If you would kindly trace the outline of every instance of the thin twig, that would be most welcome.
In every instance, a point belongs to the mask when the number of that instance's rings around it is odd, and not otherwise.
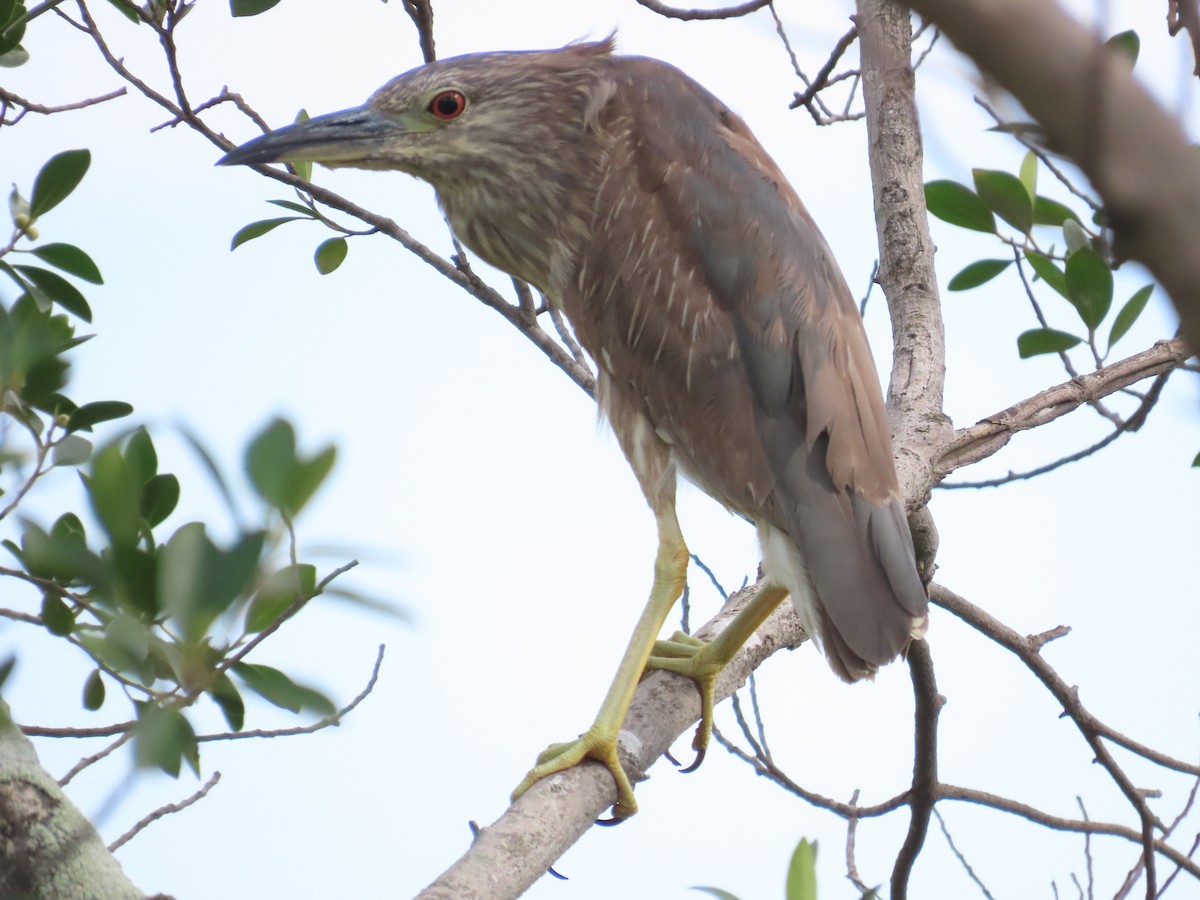
[[[283,729],[260,729],[209,734],[197,736],[197,742],[227,741],[252,738],[269,738],[293,736],[303,734],[310,734],[333,725],[337,725],[367,697],[375,688],[385,652],[385,645],[380,644],[369,682],[360,693],[335,714],[310,725]]]
[[[214,772],[204,786],[183,801],[164,805],[144,817],[125,833],[107,846],[108,852],[113,853],[129,841],[149,825],[163,817],[183,810],[204,798],[209,792],[220,780],[221,772]]]
[[[946,824],[944,819],[935,806],[933,813],[952,852],[973,882],[979,887],[984,896],[990,900],[994,900],[993,896],[984,884],[955,843]]]

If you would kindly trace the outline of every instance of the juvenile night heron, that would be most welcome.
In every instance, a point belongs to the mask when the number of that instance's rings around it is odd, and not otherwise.
[[[403,171],[431,183],[457,236],[484,260],[540,288],[566,315],[598,368],[598,399],[657,519],[659,542],[651,595],[593,726],[576,740],[548,748],[515,793],[590,756],[606,764],[617,782],[616,819],[637,811],[632,787],[617,757],[617,736],[638,680],[647,668],[667,669],[694,678],[702,695],[702,719],[694,745],[701,757],[710,736],[715,675],[789,593],[810,635],[818,639],[834,672],[848,682],[869,677],[924,630],[927,604],[899,491],[880,388],[858,310],[830,250],[794,191],[740,118],[676,68],[652,59],[614,55],[612,38],[550,51],[474,54],[432,63],[393,79],[361,106],[265,134],[228,154],[222,164],[313,161],[326,165]],[[707,644],[678,634],[668,641],[655,640],[683,586],[689,556],[675,513],[676,470],[757,526],[768,585],[719,637]]]

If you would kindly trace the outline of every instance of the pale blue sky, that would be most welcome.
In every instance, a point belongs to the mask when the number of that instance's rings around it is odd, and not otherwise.
[[[323,568],[362,558],[345,583],[402,605],[415,619],[407,626],[321,600],[257,656],[346,700],[365,684],[379,642],[389,646],[378,690],[341,727],[304,738],[203,747],[204,775],[219,768],[223,782],[197,807],[153,825],[118,855],[139,887],[189,898],[411,896],[468,846],[468,820],[492,822],[542,746],[575,735],[590,722],[645,597],[655,544],[653,521],[612,436],[597,427],[593,404],[505,323],[383,237],[355,239],[342,270],[318,277],[310,256],[325,232],[300,222],[229,253],[229,238],[243,223],[277,214],[264,200],[289,194],[248,170],[214,169],[219,153],[184,128],[148,133],[164,116],[137,97],[92,109],[24,122],[0,136],[2,177],[28,188],[41,162],[62,149],[90,146],[93,166],[78,192],[41,222],[43,239],[80,243],[103,269],[106,287],[89,290],[99,337],[76,352],[76,399],[127,399],[155,430],[163,470],[183,474],[185,496],[169,527],[206,516],[220,535],[222,510],[169,424],[181,420],[204,436],[236,477],[245,440],[275,413],[292,417],[306,449],[338,443],[338,469],[299,524],[302,548],[331,548]],[[1200,447],[1195,377],[1175,376],[1145,431],[1066,471],[992,492],[935,494],[933,510],[943,538],[938,579],[1025,634],[1069,623],[1076,631],[1046,652],[1098,715],[1150,744],[1184,758],[1194,757],[1198,684],[1194,525],[1200,477],[1186,466]],[[796,85],[768,14],[722,24],[669,23],[624,0],[581,4],[445,2],[437,6],[438,53],[547,47],[618,28],[621,50],[657,56],[686,69],[747,119],[819,221],[856,293],[865,290],[876,251],[863,133],[857,124],[817,130],[805,113],[785,111]],[[622,895],[682,899],[689,884],[716,884],[748,899],[779,897],[788,854],[799,837],[819,838],[822,897],[845,897],[842,822],[792,799],[715,750],[698,773],[682,778],[660,763],[638,793],[643,813],[619,828],[590,832],[558,865],[570,882],[542,880],[528,896],[572,900]],[[288,1],[257,20],[230,21],[223,3],[199,4],[180,30],[180,59],[195,100],[235,89],[274,124],[359,104],[382,82],[421,61],[401,4]],[[1071,817],[1081,793],[1093,818],[1132,816],[1052,701],[1007,655],[935,610],[929,636],[943,694],[942,778],[1027,800]],[[806,787],[841,799],[882,800],[903,789],[911,766],[911,688],[903,666],[887,668],[874,685],[843,686],[810,647],[770,660],[759,679],[773,746],[782,765]],[[1010,279],[983,290],[944,296],[949,341],[947,411],[961,427],[1065,378],[1055,360],[1018,361],[1014,336],[1034,323]],[[996,896],[1045,896],[1083,870],[1082,838],[1054,835],[992,814],[943,805],[957,841]],[[928,141],[927,176],[968,180],[971,166],[1015,169],[1022,155],[971,101],[970,70],[942,43],[918,82]],[[95,725],[128,716],[116,695],[99,714],[82,713],[76,700],[88,667],[55,641],[13,626],[0,628],[0,659],[15,645],[21,661],[6,694],[19,721]],[[39,20],[26,39],[32,63],[4,73],[4,86],[45,103],[66,102],[118,86],[79,33]],[[450,244],[429,188],[401,175],[323,170],[317,180],[396,221],[443,254]],[[758,564],[753,531],[689,487],[679,501],[688,544],[732,587]],[[1172,98],[1190,67],[1185,42],[1166,38],[1159,12],[1137,21],[1138,2],[1112,3],[1108,30],[1141,29],[1144,73]],[[970,478],[1031,467],[1083,446],[1105,432],[1098,417],[1082,412],[1014,443]],[[845,27],[852,3],[781,4],[790,34],[809,73]],[[145,776],[100,825],[110,840],[150,809],[193,792],[195,780]],[[969,883],[934,833],[913,879],[916,897],[969,896]],[[119,56],[162,88],[165,71],[148,35],[96,4]],[[859,827],[859,871],[883,883],[907,820],[900,815]],[[935,222],[941,283],[992,246]],[[125,755],[74,782],[71,796],[93,814],[128,771]],[[1175,328],[1161,292],[1121,349],[1134,353]],[[1132,846],[1099,843],[1097,874],[1114,885],[1137,857]],[[866,319],[882,372],[890,344],[884,304],[876,292]],[[40,741],[43,762],[56,774],[96,747]],[[1131,764],[1137,783],[1169,791],[1171,816],[1186,782]],[[81,505],[73,474],[60,473],[45,502]],[[254,136],[251,124],[224,110],[210,119],[237,141]],[[253,704],[247,726],[293,725],[292,718]],[[692,579],[699,619],[718,605],[703,575]],[[1146,280],[1130,265],[1117,279],[1124,298]],[[223,727],[213,708],[199,708],[199,727]],[[1071,310],[1051,300],[1046,308],[1066,328]]]

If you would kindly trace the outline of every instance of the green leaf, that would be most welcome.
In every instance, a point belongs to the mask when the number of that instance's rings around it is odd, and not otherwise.
[[[251,602],[246,615],[245,630],[249,633],[258,633],[270,627],[299,597],[312,595],[316,586],[316,569],[313,565],[301,564],[296,567],[288,566],[277,571],[267,578]]]
[[[1065,298],[1070,299],[1065,275],[1052,260],[1041,254],[1031,251],[1026,251],[1025,256],[1026,260],[1036,275],[1040,278],[1050,287]]]
[[[1096,330],[1110,309],[1113,295],[1113,278],[1111,269],[1097,253],[1089,247],[1083,247],[1071,254],[1066,263],[1066,280],[1069,299],[1076,308],[1085,325],[1091,330]]]
[[[104,628],[105,635],[110,644],[119,647],[140,665],[148,659],[151,633],[148,627],[131,616],[122,613],[113,617]]]
[[[94,284],[103,284],[103,280],[98,268],[89,255],[79,248],[65,243],[49,243],[32,250],[33,255],[59,269]]]
[[[180,486],[177,477],[172,474],[161,474],[153,477],[144,485],[140,500],[140,511],[149,526],[154,528],[167,518],[176,507],[180,496]]]
[[[230,0],[230,6],[231,12],[234,17],[248,17],[258,15],[269,10],[278,4],[281,0]]]
[[[311,182],[313,161],[307,160],[293,162],[292,165],[299,178]],[[310,117],[306,110],[302,108],[298,111],[293,124],[300,124],[309,120]]]
[[[296,455],[294,430],[292,424],[277,418],[253,440],[247,449],[245,457],[246,470],[255,489],[261,498],[287,515],[294,517],[307,502],[329,473],[336,457],[336,448],[329,447],[310,459],[302,459]]]
[[[1030,149],[1022,160],[1019,171],[1019,178],[1029,197],[1036,198],[1037,192],[1038,159],[1035,153]]]
[[[325,275],[332,273],[340,266],[346,257],[348,250],[348,245],[346,239],[341,237],[327,239],[319,245],[314,256],[315,265],[319,273]]]
[[[289,216],[257,221],[246,225],[236,233],[231,242],[231,251],[251,240],[262,236],[287,222],[300,220],[301,216]]]
[[[37,267],[22,265],[14,265],[13,268],[17,270],[51,300],[86,322],[91,322],[92,315],[89,305],[80,291],[67,280],[53,271]]]
[[[316,214],[311,208],[296,202],[284,200],[269,200],[267,202],[300,214],[309,218],[316,218]]]
[[[14,52],[19,49],[19,44],[24,35],[25,27],[23,20],[26,14],[26,10],[23,4],[12,0],[6,0],[0,3],[0,55]]]
[[[74,534],[59,529],[57,522],[51,534],[47,534],[32,523],[26,523],[22,537],[22,544],[19,558],[30,574],[65,584],[76,582],[91,585],[102,589],[107,586],[109,580],[108,567],[94,554],[88,550],[82,531]]]
[[[86,679],[83,691],[82,700],[84,708],[90,711],[95,711],[101,708],[105,699],[105,687],[101,670],[97,668]]]
[[[227,674],[223,673],[214,680],[208,692],[212,699],[217,703],[230,727],[234,732],[242,730],[244,723],[244,702],[237,688]]]
[[[1078,222],[1072,219],[1068,219],[1063,222],[1062,229],[1065,244],[1067,248],[1068,256],[1085,247],[1089,247],[1091,243],[1091,237]]]
[[[156,475],[158,465],[157,454],[147,429],[143,426],[136,429],[125,443],[124,456],[137,484],[144,485]]]
[[[227,610],[250,585],[254,577],[265,540],[265,533],[254,532],[243,535],[240,541],[227,551],[220,550],[208,537],[203,523],[189,523],[176,531],[162,549],[158,569],[158,593],[165,608],[180,625],[186,638],[196,640],[203,636],[216,618]]]
[[[1081,343],[1081,338],[1071,334],[1048,328],[1039,328],[1024,332],[1018,338],[1018,349],[1020,357],[1024,359],[1037,355],[1064,351]]]
[[[977,287],[989,281],[995,277],[1011,264],[1012,260],[979,260],[968,265],[953,277],[947,285],[949,291],[962,291]]]
[[[1116,51],[1125,57],[1132,67],[1137,61],[1140,48],[1140,38],[1134,30],[1128,30],[1111,36],[1105,43],[1106,47]]]
[[[275,419],[249,444],[245,456],[245,468],[256,491],[263,500],[274,507],[283,507],[286,501],[288,476],[297,464],[295,448],[295,434],[293,426],[284,419]]]
[[[57,636],[64,637],[71,634],[75,626],[75,614],[59,595],[48,591],[43,596],[41,611],[42,622],[49,632]]]
[[[1192,462],[1192,467],[1200,467],[1200,454],[1199,452]]]
[[[70,414],[66,431],[71,432],[82,430],[90,431],[93,426],[102,422],[121,418],[132,414],[133,406],[123,401],[97,401],[80,406]]]
[[[974,169],[972,174],[977,194],[986,206],[1023,234],[1028,234],[1033,224],[1033,201],[1020,179],[1012,174],[998,170]]]
[[[1060,226],[1068,219],[1079,221],[1077,214],[1071,209],[1065,205],[1049,198],[1038,195],[1034,202],[1034,221],[1036,225]]]
[[[993,214],[975,192],[960,183],[948,180],[939,180],[926,183],[925,188],[926,201],[929,213],[951,224],[964,228],[993,234],[997,230]]]
[[[92,506],[114,545],[132,545],[136,543],[141,528],[141,515],[138,507],[141,489],[118,446],[112,443],[94,456],[89,477],[86,483]]]
[[[816,900],[817,894],[815,860],[817,849],[816,842],[811,843],[806,839],[802,839],[794,850],[788,869],[786,895],[787,900]]]
[[[324,717],[333,716],[338,712],[330,700],[315,690],[296,684],[282,672],[269,666],[251,664],[240,662],[231,669],[245,684],[251,690],[278,707],[297,713],[304,709],[310,710]]]
[[[1108,346],[1110,348],[1127,333],[1145,308],[1154,288],[1154,284],[1149,284],[1136,291],[1132,296],[1122,307],[1115,318],[1109,335]]]
[[[42,168],[36,177],[30,201],[31,215],[36,219],[63,201],[78,185],[89,167],[91,159],[90,150],[80,149],[60,153],[51,158]]]
[[[135,24],[141,23],[136,8],[129,0],[109,0],[109,3],[124,15],[128,19]]]
[[[67,435],[56,443],[52,453],[51,460],[53,467],[72,467],[81,465],[87,462],[91,455],[92,445],[90,441],[76,435]]]
[[[140,767],[156,767],[177,778],[185,758],[194,772],[199,773],[199,752],[195,734],[187,720],[178,710],[161,708],[147,703],[138,703],[138,720],[134,730],[134,742],[135,760]]]

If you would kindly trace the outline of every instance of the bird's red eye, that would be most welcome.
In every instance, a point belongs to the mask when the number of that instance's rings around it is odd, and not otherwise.
[[[467,105],[467,100],[464,94],[456,90],[446,90],[434,95],[427,108],[435,117],[444,120],[453,120],[463,113]]]

